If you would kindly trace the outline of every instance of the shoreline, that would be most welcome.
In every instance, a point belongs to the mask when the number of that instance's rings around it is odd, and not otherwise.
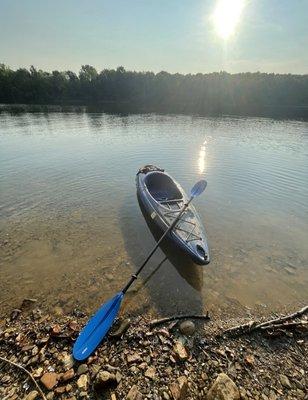
[[[257,332],[238,336],[221,335],[225,330],[235,325],[247,322],[247,318],[235,320],[223,320],[211,319],[207,321],[190,320],[183,329],[182,321],[171,321],[152,326],[148,317],[137,317],[131,320],[122,319],[100,346],[92,357],[82,363],[74,361],[71,356],[72,345],[88,316],[78,310],[66,315],[52,315],[41,312],[35,300],[26,299],[20,310],[14,310],[4,319],[0,321],[0,356],[20,365],[28,370],[42,389],[47,399],[127,399],[131,400],[152,399],[174,400],[195,399],[212,399],[217,390],[226,393],[230,397],[218,397],[222,399],[305,399],[307,387],[308,353],[307,330],[285,330]],[[0,360],[0,397],[8,399],[37,399],[41,398],[36,387],[27,375],[15,366]],[[307,322],[307,316],[301,318]]]

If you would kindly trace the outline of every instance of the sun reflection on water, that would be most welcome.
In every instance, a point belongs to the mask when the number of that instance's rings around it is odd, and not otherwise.
[[[200,174],[204,174],[206,170],[206,147],[207,141],[205,140],[201,146],[199,154],[198,162],[198,166],[199,172]]]

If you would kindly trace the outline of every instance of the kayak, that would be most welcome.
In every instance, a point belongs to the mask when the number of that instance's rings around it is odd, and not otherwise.
[[[167,173],[164,170],[153,165],[146,165],[138,170],[136,177],[137,196],[146,213],[160,231],[165,232],[170,226],[182,209],[184,205],[189,199],[179,184]],[[173,229],[167,235],[174,244],[188,255],[197,264],[204,265],[210,263],[210,257],[205,230],[194,206],[191,203]]]

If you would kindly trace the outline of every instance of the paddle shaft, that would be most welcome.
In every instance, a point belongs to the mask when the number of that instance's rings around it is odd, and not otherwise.
[[[132,275],[130,279],[122,291],[124,295],[126,292],[133,283],[137,278],[140,273],[152,256],[158,248],[160,244],[166,236],[175,226],[187,208],[194,197],[193,195],[183,207],[179,214],[175,219],[168,229],[167,229],[158,241],[157,243],[149,254],[148,256],[140,267],[136,272],[136,273]]]

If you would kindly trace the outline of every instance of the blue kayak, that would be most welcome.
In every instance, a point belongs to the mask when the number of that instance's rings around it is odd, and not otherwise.
[[[164,170],[153,165],[147,165],[139,169],[136,177],[137,195],[145,211],[156,226],[162,233],[166,231],[180,212],[184,205],[189,199],[179,184],[168,174]],[[201,265],[209,264],[210,260],[209,250],[205,231],[197,212],[191,203],[176,225],[168,235],[170,240],[179,248],[192,258],[194,262]]]

